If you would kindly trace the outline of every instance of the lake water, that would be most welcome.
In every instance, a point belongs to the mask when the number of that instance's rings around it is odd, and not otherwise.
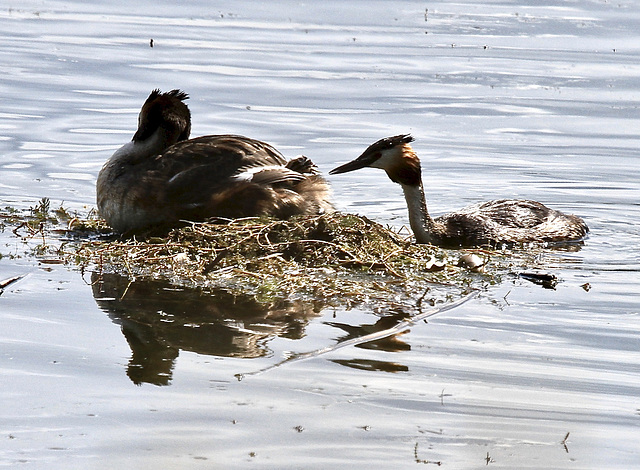
[[[640,469],[640,162],[637,149],[640,97],[640,3],[631,1],[460,1],[193,2],[174,6],[149,2],[5,1],[0,10],[0,206],[27,209],[42,198],[85,212],[94,207],[96,175],[104,161],[134,133],[138,109],[152,88],[181,88],[190,94],[194,134],[237,133],[265,140],[291,156],[304,152],[325,172],[354,157],[379,137],[411,132],[415,137],[431,212],[438,214],[478,201],[504,197],[531,198],[585,218],[592,232],[580,251],[543,251],[536,263],[561,279],[554,291],[515,278],[487,288],[477,298],[413,327],[408,334],[291,363],[237,381],[236,375],[271,367],[293,354],[322,349],[343,338],[364,334],[397,311],[330,309],[290,301],[271,306],[217,292],[210,296],[161,284],[132,284],[124,302],[114,302],[129,281],[109,277],[98,291],[89,274],[24,256],[24,242],[7,227],[1,234],[0,280],[24,274],[0,295],[0,398],[0,467],[38,469],[421,468]],[[338,208],[399,227],[408,222],[401,191],[378,170],[365,170],[330,178]]]

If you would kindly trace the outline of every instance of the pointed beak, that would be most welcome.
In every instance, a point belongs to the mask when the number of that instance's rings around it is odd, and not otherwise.
[[[331,175],[344,173],[357,170],[369,166],[379,158],[380,158],[380,152],[372,153],[368,153],[364,152],[361,156],[354,160],[331,170],[329,173]]]

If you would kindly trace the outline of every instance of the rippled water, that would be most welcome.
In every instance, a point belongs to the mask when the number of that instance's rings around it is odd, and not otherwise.
[[[30,207],[43,197],[81,211],[93,208],[95,178],[101,165],[134,131],[138,109],[152,88],[181,88],[190,93],[194,135],[236,132],[271,142],[288,155],[306,153],[326,172],[383,136],[409,132],[416,136],[430,208],[435,215],[477,201],[505,196],[535,199],[586,218],[592,233],[580,252],[546,251],[538,262],[561,279],[555,291],[509,278],[459,308],[438,315],[401,336],[292,363],[238,381],[234,375],[268,368],[295,353],[317,350],[376,329],[395,314],[383,311],[333,310],[292,302],[269,306],[216,293],[211,297],[161,284],[134,284],[120,303],[124,280],[115,277],[92,289],[90,276],[21,256],[21,241],[7,228],[1,235],[0,279],[27,275],[1,293],[0,466],[35,468],[407,468],[436,465],[449,468],[640,468],[640,264],[638,124],[640,99],[640,5],[632,2],[583,1],[530,4],[515,2],[243,2],[165,6],[150,2],[18,2],[0,8],[0,206]],[[398,226],[408,223],[400,189],[374,169],[330,178],[339,208]]]

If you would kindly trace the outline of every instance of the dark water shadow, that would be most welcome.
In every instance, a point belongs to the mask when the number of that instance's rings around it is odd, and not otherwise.
[[[175,286],[165,281],[135,280],[115,274],[94,274],[92,278],[93,295],[99,307],[106,312],[113,322],[119,325],[132,351],[127,374],[135,384],[148,383],[167,386],[170,382],[175,361],[181,350],[206,355],[225,357],[256,358],[270,354],[267,342],[276,336],[297,339],[303,337],[305,328],[309,320],[321,314],[322,306],[316,303],[296,301],[281,301],[270,303],[257,302],[253,296],[233,295],[223,290],[206,290]]]
[[[378,317],[376,322],[369,324],[353,325],[337,322],[326,322],[327,325],[343,330],[346,334],[338,339],[338,343],[348,341],[391,329],[398,324],[406,320],[407,316],[406,312],[390,312],[388,316]],[[359,348],[392,352],[406,351],[411,349],[410,345],[402,340],[400,335],[393,335],[376,340],[356,345]]]
[[[170,384],[175,363],[181,350],[210,356],[254,359],[272,354],[268,344],[275,337],[298,339],[305,337],[305,330],[310,321],[322,315],[324,306],[318,302],[281,300],[268,303],[258,302],[253,295],[232,294],[224,290],[179,287],[167,281],[153,280],[133,280],[116,274],[92,273],[93,295],[98,305],[121,330],[132,352],[127,368],[127,375],[136,384],[148,383],[161,386]],[[407,319],[406,313],[396,311],[382,317],[373,317],[375,322],[359,325],[353,325],[328,321],[324,323],[340,331],[335,339],[328,340],[327,349],[385,331]],[[359,344],[358,347],[392,352],[409,350],[410,346],[394,334]],[[365,364],[356,358],[337,362],[348,367],[392,372],[406,370],[404,366],[389,362],[380,361],[375,364]],[[268,368],[280,367],[286,360]]]

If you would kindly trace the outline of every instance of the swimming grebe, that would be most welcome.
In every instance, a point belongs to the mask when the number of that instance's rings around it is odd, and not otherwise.
[[[578,241],[584,238],[590,229],[581,218],[551,209],[538,202],[526,200],[498,200],[473,205],[456,212],[433,219],[428,212],[422,182],[420,161],[410,144],[414,139],[409,135],[399,135],[380,140],[368,147],[360,157],[332,170],[329,174],[339,174],[367,167],[384,169],[391,180],[402,186],[408,208],[410,225],[413,231],[417,242],[443,246],[463,247],[536,242],[563,242]]]
[[[99,213],[113,229],[122,234],[134,233],[154,226],[173,227],[183,221],[200,221],[212,217],[234,218],[267,215],[283,218],[297,214],[319,214],[333,209],[328,199],[329,187],[310,160],[303,156],[288,161],[272,146],[260,141],[237,135],[214,135],[189,139],[191,127],[190,112],[184,101],[189,96],[178,89],[163,93],[156,89],[152,91],[143,106],[138,119],[138,128],[131,141],[115,152],[100,171],[97,182],[97,202]]]

